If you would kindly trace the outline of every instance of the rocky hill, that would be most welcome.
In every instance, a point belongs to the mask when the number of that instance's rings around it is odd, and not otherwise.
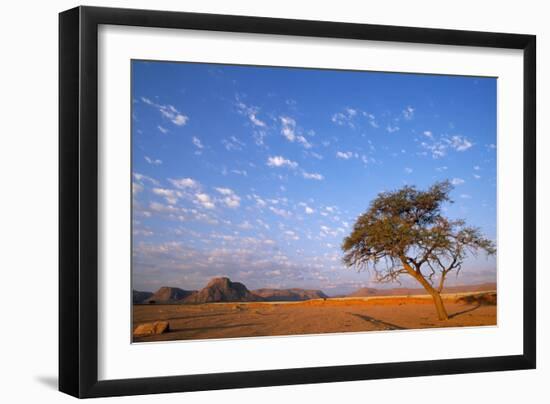
[[[132,293],[132,300],[134,304],[138,304],[143,303],[154,294],[151,292],[143,291],[139,291],[133,290]]]
[[[157,290],[157,291],[144,301],[146,303],[170,303],[181,302],[188,297],[193,295],[197,291],[190,290],[186,290],[175,287],[170,287],[164,286]]]
[[[201,290],[185,299],[185,303],[198,303],[221,302],[237,302],[258,301],[262,301],[263,299],[249,291],[244,284],[237,282],[232,282],[229,278],[223,277],[218,278],[214,278]]]
[[[254,290],[251,292],[260,297],[266,301],[300,301],[314,299],[323,299],[329,297],[320,290],[310,290],[297,288],[285,289],[279,289],[263,288],[261,289]]]

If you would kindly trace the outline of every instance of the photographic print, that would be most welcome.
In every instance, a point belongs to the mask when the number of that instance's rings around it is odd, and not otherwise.
[[[302,68],[135,60],[131,61],[132,132],[132,342],[142,342],[404,330],[434,328],[495,326],[497,322],[496,202],[497,190],[497,78]]]

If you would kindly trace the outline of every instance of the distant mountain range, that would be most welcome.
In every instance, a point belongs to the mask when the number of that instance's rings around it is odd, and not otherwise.
[[[422,288],[394,288],[388,289],[366,288],[361,288],[356,291],[346,296],[347,297],[358,297],[381,296],[410,295],[426,294],[425,290]],[[496,283],[482,283],[484,284],[472,285],[451,286],[443,288],[443,293],[456,293],[467,292],[490,291],[496,290]]]
[[[134,304],[150,304],[154,303],[161,304],[182,303],[192,304],[216,302],[243,302],[266,301],[300,301],[312,299],[327,298],[328,296],[319,290],[308,290],[296,288],[288,289],[270,289],[266,288],[250,291],[244,284],[237,282],[232,282],[229,278],[223,277],[211,279],[205,287],[199,291],[193,290],[186,290],[175,287],[163,286],[154,293],[149,292],[133,291],[133,300]]]
[[[297,288],[285,289],[264,288],[250,291],[245,285],[239,282],[233,282],[227,277],[212,278],[205,287],[199,291],[193,290],[186,290],[175,287],[163,286],[154,293],[133,290],[133,304],[171,304],[175,303],[194,304],[216,302],[252,302],[299,301],[330,298],[320,290],[310,290]],[[395,288],[389,289],[361,288],[350,294],[337,297],[359,297],[405,295],[426,294],[423,288]],[[446,287],[443,293],[452,293],[486,291],[496,290],[496,283],[485,283],[476,285],[467,285]]]
[[[320,290],[309,290],[296,288],[288,289],[280,289],[265,288],[261,289],[254,290],[251,292],[267,301],[300,301],[314,299],[328,298],[328,296]]]

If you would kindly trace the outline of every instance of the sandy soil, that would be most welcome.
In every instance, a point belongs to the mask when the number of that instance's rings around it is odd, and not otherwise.
[[[403,296],[356,298],[341,298],[312,300],[300,302],[248,303],[214,303],[194,305],[135,305],[133,309],[134,328],[141,323],[162,320],[169,321],[170,331],[164,334],[144,337],[135,337],[133,342],[265,336],[330,333],[411,329],[443,327],[496,325],[496,306],[457,303],[456,298],[464,294],[452,294],[443,296],[450,319],[446,321],[438,321],[430,296]]]

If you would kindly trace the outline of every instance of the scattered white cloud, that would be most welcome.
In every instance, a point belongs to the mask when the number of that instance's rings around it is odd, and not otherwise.
[[[414,171],[412,170],[414,169],[407,167],[404,169],[405,173],[410,174]]]
[[[455,135],[451,136],[443,135],[437,140],[430,136],[431,142],[425,141],[420,143],[421,147],[430,152],[433,159],[438,159],[446,156],[449,149],[459,152],[463,152],[469,149],[473,146],[473,143],[465,137],[460,135]]]
[[[295,120],[289,117],[283,116],[281,116],[280,119],[282,127],[281,128],[281,134],[288,140],[292,142],[294,142],[296,138],[295,131],[296,124]]]
[[[400,130],[399,126],[393,125],[387,125],[386,130],[388,133],[392,133],[396,132]]]
[[[460,198],[465,199],[470,199],[472,198],[471,195],[463,193],[464,194],[460,194]]]
[[[241,198],[237,195],[236,195],[234,191],[228,188],[217,187],[214,189],[224,197],[221,200],[227,207],[232,208],[236,208],[240,206],[240,204]]]
[[[253,228],[253,225],[247,220],[244,221],[238,225],[239,228],[245,230],[249,230]]]
[[[143,191],[144,190],[144,186],[143,185],[139,183],[134,181],[133,183],[132,181],[132,193],[134,196]]]
[[[223,138],[222,143],[228,151],[241,150],[245,147],[245,143],[244,143],[235,136],[232,136],[228,139],[224,139]]]
[[[479,180],[480,178],[481,180],[481,175],[475,174],[473,174],[473,176],[474,178]]]
[[[160,125],[157,126],[157,127],[161,133],[165,134],[169,132],[168,129],[165,128]]]
[[[347,152],[337,151],[336,153],[336,157],[338,158],[347,160],[353,157],[353,152],[349,151]]]
[[[342,112],[338,112],[332,115],[331,121],[337,125],[342,126],[348,126],[355,129],[355,125],[353,121],[357,114],[357,110],[353,108],[345,108]]]
[[[204,147],[202,143],[198,137],[193,136],[192,141],[195,146],[199,149],[203,149]]]
[[[303,147],[307,149],[311,148],[312,146],[312,145],[305,137],[301,135],[297,135],[296,140],[297,138],[298,143],[302,144]]]
[[[255,114],[250,114],[249,117],[252,123],[256,126],[264,127],[265,125],[265,123],[259,119],[257,118]]]
[[[148,98],[144,97],[141,97],[142,102],[155,108],[160,112],[163,117],[171,121],[175,125],[180,126],[184,126],[187,122],[189,120],[188,116],[183,114],[172,105],[169,104],[165,105],[159,104],[154,102]]]
[[[264,129],[254,129],[253,131],[253,135],[254,141],[256,145],[261,147],[265,147],[265,142],[264,140],[267,135],[267,133]]]
[[[236,104],[238,112],[242,115],[246,116],[250,122],[253,126],[262,128],[266,127],[266,123],[257,117],[260,110],[259,107],[246,105],[244,102],[240,101],[239,97],[237,95],[236,100]]]
[[[433,159],[438,159],[443,157],[446,156],[447,152],[447,145],[439,141],[436,142],[430,143],[425,142],[421,142],[421,146],[425,149],[430,152]]]
[[[296,142],[300,143],[304,147],[308,149],[312,147],[311,143],[301,134],[297,130],[296,126],[296,122],[293,118],[286,116],[280,116],[279,119],[281,123],[281,133],[287,140],[291,142]]]
[[[324,176],[318,173],[309,173],[304,171],[302,174],[305,179],[322,180],[324,179]]]
[[[252,199],[256,202],[257,206],[261,208],[267,206],[267,202],[257,195],[256,194],[252,194],[254,195],[249,196],[249,200],[251,198]]]
[[[474,167],[473,165],[473,169],[477,171],[481,170],[481,167],[479,165],[475,165]]]
[[[460,152],[465,151],[469,149],[473,146],[473,143],[466,138],[462,136],[458,135],[454,135],[449,139],[447,140],[452,148],[455,150]]]
[[[361,161],[366,165],[375,162],[375,159],[368,156],[364,154],[362,155],[361,156]]]
[[[433,133],[430,131],[425,131],[424,130],[423,135],[431,139],[433,139]]]
[[[363,111],[362,113],[364,117],[366,117],[370,126],[374,128],[378,128],[379,126],[379,125],[376,120],[376,118],[374,114]]]
[[[177,179],[168,179],[169,182],[175,187],[181,189],[188,189],[199,188],[201,184],[197,181],[193,179],[189,178],[181,178]]]
[[[411,120],[414,116],[414,113],[415,109],[410,106],[407,106],[402,112],[403,117],[407,120]]]
[[[132,232],[134,236],[143,236],[147,237],[155,235],[154,234],[151,230],[143,229],[134,229],[133,232]]]
[[[180,213],[180,209],[175,206],[174,207],[172,203],[167,205],[157,202],[151,202],[149,205],[149,209],[155,212],[162,213],[172,214],[176,214]]]
[[[270,167],[287,167],[291,169],[295,169],[298,167],[298,163],[287,159],[281,156],[272,156],[274,157],[269,156],[267,161],[267,165]]]
[[[234,193],[233,190],[232,190],[228,188],[217,187],[214,189],[220,193],[220,194],[225,195],[230,195]]]
[[[271,211],[275,214],[282,217],[287,218],[293,215],[292,214],[292,213],[287,210],[274,207],[275,206],[270,206],[269,209]]]
[[[132,175],[135,180],[142,184],[145,182],[147,182],[156,186],[160,185],[159,181],[151,177],[140,173],[134,172]]]
[[[457,185],[461,185],[465,183],[465,180],[461,178],[456,178],[456,177],[451,180],[451,184],[456,186]]]
[[[207,209],[214,209],[215,205],[211,198],[208,194],[204,193],[199,193],[195,194],[196,199],[196,203]]]
[[[246,170],[244,170],[232,169],[231,172],[232,173],[237,175],[248,176],[248,174]]]
[[[147,156],[144,157],[144,158],[146,162],[152,165],[160,165],[162,164],[162,160],[158,159],[153,159]]]
[[[295,232],[290,230],[286,230],[285,232],[284,230],[285,237],[286,235],[288,239],[289,238],[293,240],[297,240],[301,239],[299,237]]]
[[[173,205],[177,203],[179,197],[181,197],[181,194],[175,190],[168,189],[164,188],[155,188],[152,190],[154,194],[164,197],[167,202],[171,205]]]
[[[270,230],[271,227],[266,223],[262,220],[260,219],[256,219],[256,223],[257,223],[265,229],[268,230]],[[271,239],[271,243],[275,244],[274,243]]]
[[[188,117],[177,112],[170,111],[168,112],[164,112],[165,116],[167,116],[175,125],[182,126],[186,124],[188,120]]]

